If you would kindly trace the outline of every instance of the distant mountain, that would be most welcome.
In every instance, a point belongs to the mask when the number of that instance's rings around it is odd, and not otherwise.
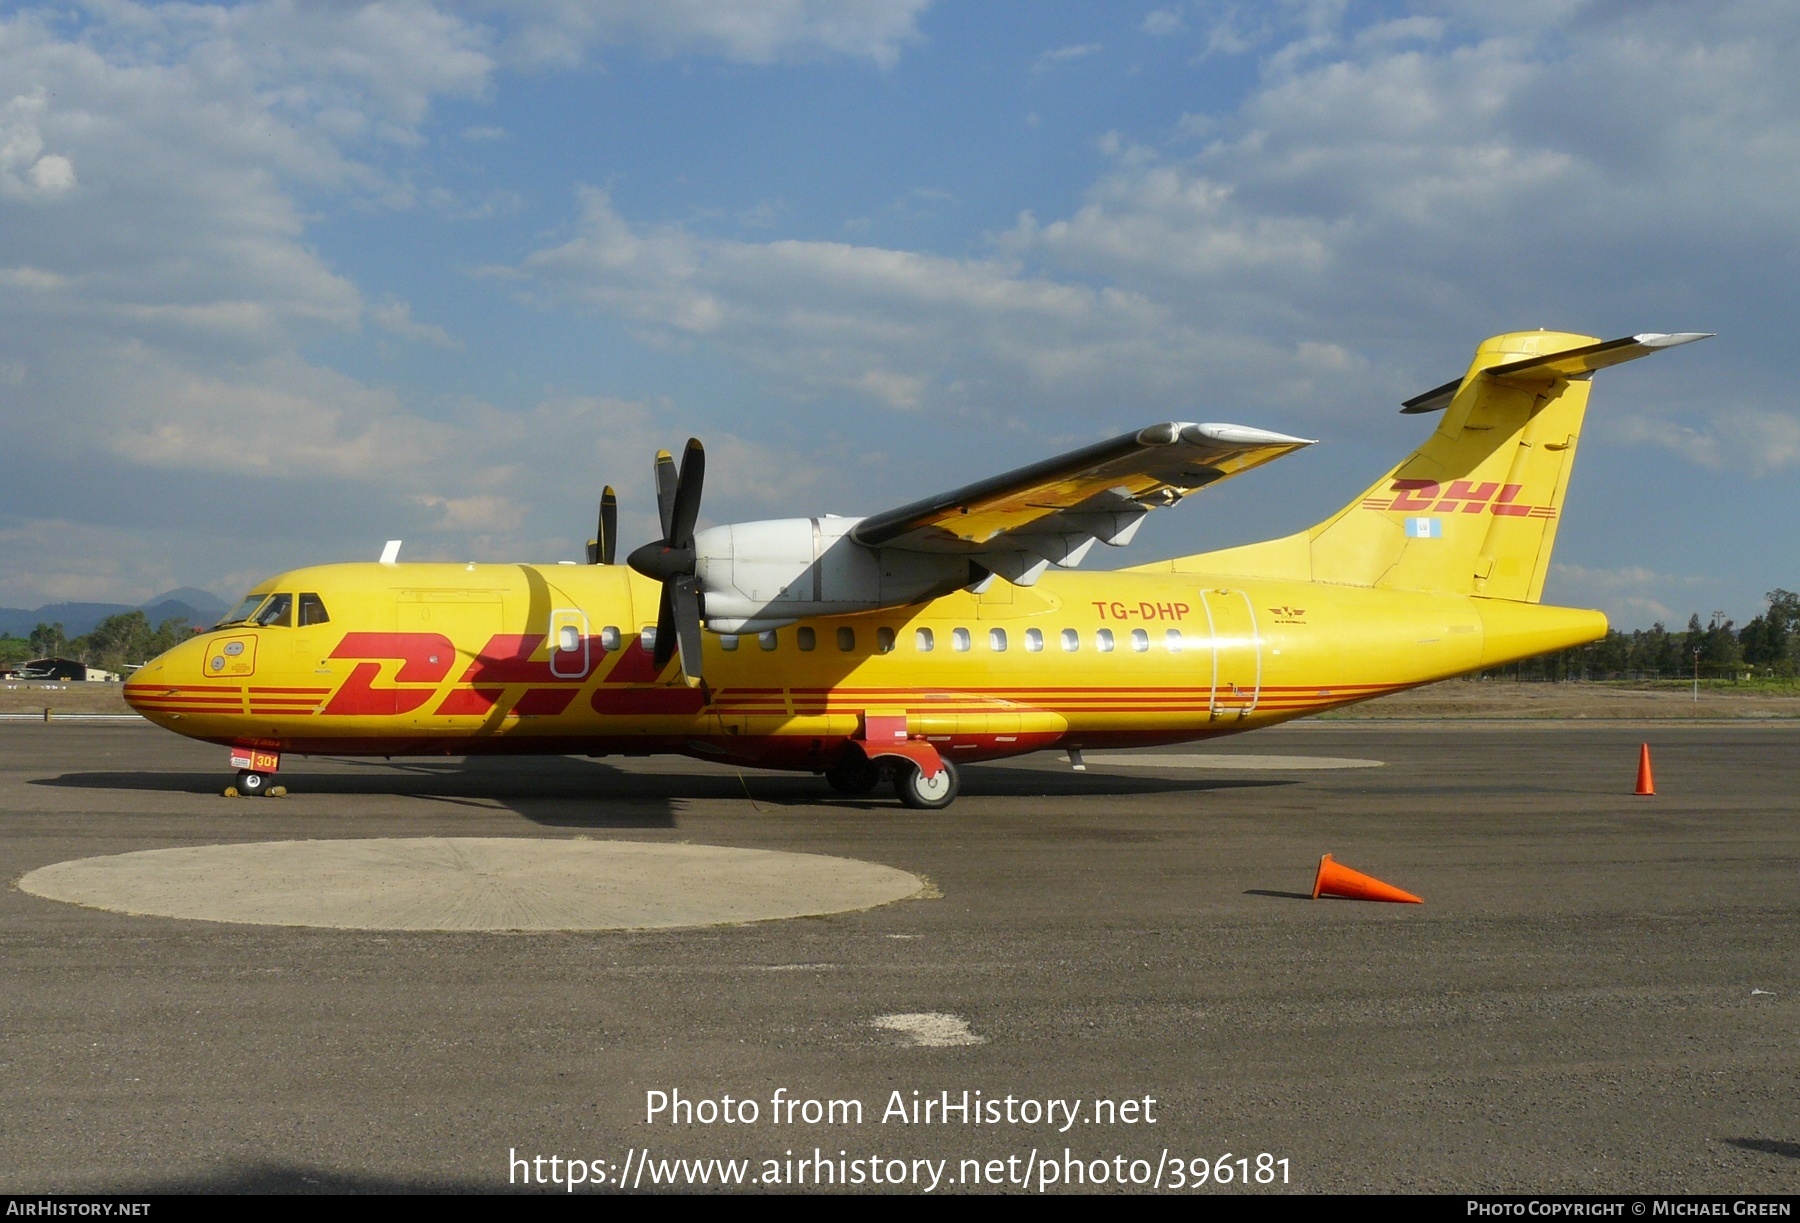
[[[212,593],[198,588],[182,587],[161,594],[139,605],[144,610],[153,625],[159,623],[159,617],[151,612],[166,603],[188,608],[198,617],[195,622],[210,626],[229,611],[231,606]]]
[[[105,603],[57,603],[34,609],[0,608],[0,634],[26,638],[39,623],[60,623],[66,636],[72,638],[88,633],[107,617],[141,609],[153,628],[169,618],[184,618],[196,626],[210,626],[229,610],[224,602],[208,591],[184,587],[164,593],[135,608],[128,605]]]

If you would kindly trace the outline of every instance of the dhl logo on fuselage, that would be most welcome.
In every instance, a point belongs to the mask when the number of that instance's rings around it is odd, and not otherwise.
[[[1542,518],[1554,518],[1558,514],[1555,506],[1522,504],[1516,501],[1524,485],[1456,480],[1445,486],[1435,481],[1419,479],[1396,479],[1389,490],[1397,495],[1391,498],[1366,498],[1360,503],[1363,509],[1381,511],[1479,514],[1485,511],[1498,516]]]
[[[535,657],[547,639],[543,634],[499,634],[480,649],[442,701],[431,712],[432,716],[487,716],[495,712],[509,686],[528,685],[505,713],[522,716],[554,716],[564,712],[609,654],[598,637],[579,637],[576,648]],[[360,660],[319,713],[329,716],[395,716],[417,712],[437,694],[456,661],[456,648],[448,638],[436,633],[349,632],[333,651],[332,659]],[[595,712],[603,714],[685,714],[699,711],[705,696],[697,689],[669,686],[649,687],[660,677],[652,656],[641,648],[627,647],[610,653],[618,656],[589,701]],[[401,664],[389,684],[380,683],[384,663],[398,660]]]

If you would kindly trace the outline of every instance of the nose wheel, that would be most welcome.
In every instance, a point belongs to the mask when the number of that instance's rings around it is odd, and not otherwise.
[[[240,796],[249,797],[257,797],[265,795],[268,791],[270,783],[269,775],[263,772],[252,770],[242,770],[237,773],[235,787]]]
[[[910,761],[900,761],[894,775],[894,785],[900,801],[910,808],[926,810],[940,810],[949,806],[957,796],[960,786],[959,774],[956,766],[947,758],[941,761],[941,771],[931,777],[926,777],[920,766]]]

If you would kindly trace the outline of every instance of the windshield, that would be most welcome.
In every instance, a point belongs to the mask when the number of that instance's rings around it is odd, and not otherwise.
[[[266,627],[274,626],[288,627],[292,625],[291,611],[293,600],[291,594],[278,594],[271,597],[267,603],[257,612],[253,619],[256,624]]]
[[[215,628],[248,622],[254,613],[269,596],[265,594],[251,594],[233,611],[216,623]]]

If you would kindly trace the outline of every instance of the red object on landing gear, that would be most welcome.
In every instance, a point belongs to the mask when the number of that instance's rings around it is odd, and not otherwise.
[[[230,766],[241,771],[252,771],[262,773],[272,773],[279,770],[280,760],[280,752],[248,744],[234,744],[230,750]]]

